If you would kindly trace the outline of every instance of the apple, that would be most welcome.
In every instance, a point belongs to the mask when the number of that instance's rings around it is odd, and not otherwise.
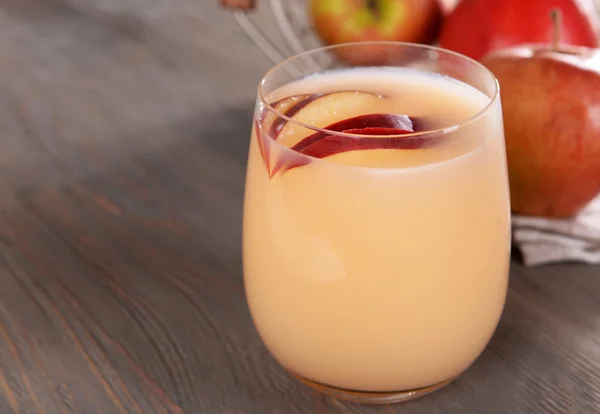
[[[491,51],[524,43],[549,43],[552,38],[552,26],[548,16],[551,9],[560,8],[563,16],[562,39],[563,44],[597,47],[600,24],[600,19],[592,0],[461,0],[445,20],[440,35],[440,46],[463,54],[478,60]]]
[[[553,45],[522,45],[488,54],[482,61],[498,78],[501,91],[509,173],[512,209],[516,213],[535,216],[558,217],[569,217],[575,215],[600,192],[600,49],[559,45],[557,40]]]
[[[442,18],[442,9],[438,0],[310,0],[309,11],[313,26],[317,34],[325,44],[330,45],[342,43],[368,41],[399,41],[419,43],[431,43],[437,36]],[[340,48],[333,51],[343,62],[354,65],[368,65],[377,64],[388,59],[389,49],[384,45],[380,46],[366,45],[364,47]]]

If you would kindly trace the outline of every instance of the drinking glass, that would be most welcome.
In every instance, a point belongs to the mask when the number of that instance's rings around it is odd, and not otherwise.
[[[395,42],[365,42],[320,48],[290,58],[269,70],[259,83],[250,144],[245,191],[243,229],[243,265],[246,296],[252,318],[262,341],[281,366],[308,386],[332,396],[357,402],[389,404],[418,397],[443,387],[464,372],[481,354],[496,328],[504,306],[507,288],[510,250],[510,212],[501,106],[497,80],[485,67],[467,57],[435,47]],[[403,165],[362,165],[359,157],[347,164],[333,161],[334,157],[309,155],[279,139],[282,128],[294,129],[296,136],[322,134],[352,142],[357,136],[297,120],[298,102],[308,97],[305,109],[319,99],[312,89],[303,95],[303,86],[334,70],[352,67],[347,61],[361,56],[363,72],[356,72],[357,85],[366,83],[365,77],[378,78],[377,69],[402,68],[443,81],[469,86],[470,90],[447,102],[441,88],[429,90],[428,102],[437,104],[430,117],[467,105],[467,93],[477,92],[485,101],[480,110],[463,120],[405,137],[452,144],[442,157],[419,162],[420,149],[389,149],[414,154],[417,161]],[[344,96],[321,102],[317,113],[335,112]],[[294,101],[286,102],[280,91],[296,84]]]

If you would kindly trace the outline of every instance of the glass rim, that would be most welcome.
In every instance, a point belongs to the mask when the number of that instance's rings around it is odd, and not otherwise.
[[[258,99],[265,108],[279,118],[291,123],[315,132],[319,132],[331,135],[340,136],[357,139],[366,137],[381,138],[410,137],[415,137],[431,135],[442,135],[456,130],[478,120],[493,106],[500,96],[500,88],[499,83],[495,75],[486,67],[481,63],[465,55],[446,49],[436,46],[416,43],[395,41],[361,41],[359,42],[350,42],[314,48],[298,54],[293,55],[273,66],[260,78],[258,89]],[[475,66],[483,70],[493,80],[494,88],[493,94],[487,104],[475,114],[466,119],[456,123],[436,129],[402,134],[384,135],[373,135],[348,133],[331,130],[304,123],[297,120],[284,114],[273,106],[272,102],[268,102],[265,95],[264,85],[268,78],[287,64],[303,56],[324,52],[329,50],[349,47],[364,46],[366,45],[378,45],[401,46],[406,48],[427,50],[454,56]],[[368,67],[384,67],[382,66],[365,66]]]

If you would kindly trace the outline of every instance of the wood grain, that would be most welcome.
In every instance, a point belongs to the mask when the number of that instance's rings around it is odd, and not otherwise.
[[[249,131],[257,81],[270,64],[234,24],[230,15],[218,9],[214,0],[0,0],[0,123],[2,127],[0,169],[0,413],[145,413],[209,414],[404,413],[410,414],[487,413],[600,413],[600,268],[571,265],[526,269],[514,262],[507,306],[497,333],[483,355],[464,376],[443,390],[420,400],[397,406],[372,407],[347,404],[318,395],[293,380],[270,357],[255,332],[244,299],[240,252],[241,211]],[[261,2],[255,16],[267,32],[273,30]]]

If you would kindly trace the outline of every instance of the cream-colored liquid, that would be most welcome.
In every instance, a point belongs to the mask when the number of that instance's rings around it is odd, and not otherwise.
[[[252,317],[266,346],[285,368],[308,379],[335,387],[367,391],[397,391],[429,386],[459,375],[479,356],[492,335],[503,308],[507,286],[510,238],[509,201],[500,109],[497,101],[486,115],[450,134],[441,146],[424,150],[376,150],[346,153],[323,159],[269,178],[253,132],[250,149],[245,198],[243,249],[245,286]],[[456,81],[404,71],[364,69],[309,78],[283,88],[274,94],[354,89],[369,90],[393,95],[390,112],[432,116],[447,126],[472,117],[490,102],[478,91]],[[273,143],[270,155],[274,160],[288,149]]]

